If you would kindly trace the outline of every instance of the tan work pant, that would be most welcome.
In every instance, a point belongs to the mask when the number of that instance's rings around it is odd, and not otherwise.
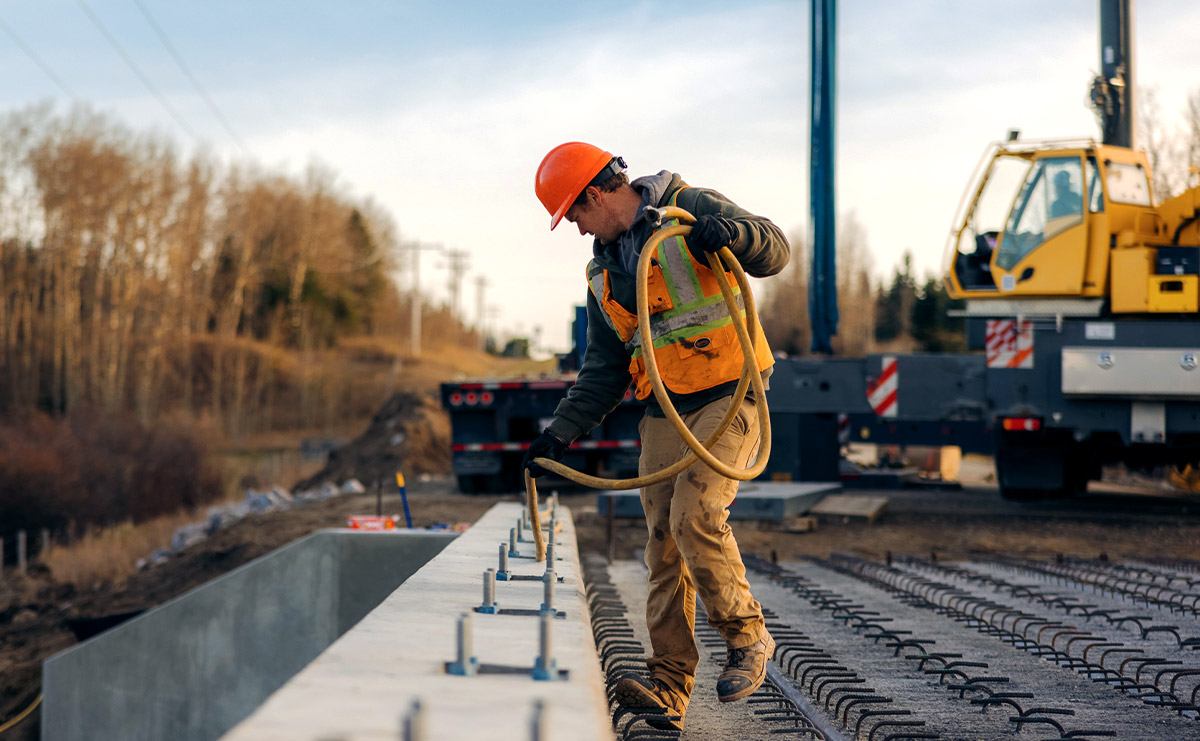
[[[676,477],[640,490],[649,534],[645,555],[648,577],[647,623],[654,655],[647,662],[652,675],[661,679],[688,698],[693,690],[698,651],[694,635],[696,592],[706,607],[709,623],[719,631],[730,648],[746,647],[760,640],[765,627],[760,604],[752,597],[738,546],[727,522],[729,505],[733,502],[739,482],[721,476],[699,460]],[[642,446],[638,473],[653,473],[681,459],[689,451],[670,420],[646,415],[639,424]],[[755,404],[746,400],[720,440],[710,449],[720,461],[744,469],[759,451],[760,435]],[[681,417],[702,444],[714,433],[732,397],[724,397]]]

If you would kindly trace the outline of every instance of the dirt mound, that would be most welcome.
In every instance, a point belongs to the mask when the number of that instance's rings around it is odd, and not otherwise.
[[[425,474],[440,476],[451,472],[450,429],[449,417],[433,394],[401,392],[392,396],[374,416],[366,431],[346,446],[330,452],[326,466],[316,474],[296,484],[295,491],[311,488],[326,482],[339,484],[354,477],[370,489],[378,480],[386,486],[393,480],[397,471],[409,478]]]

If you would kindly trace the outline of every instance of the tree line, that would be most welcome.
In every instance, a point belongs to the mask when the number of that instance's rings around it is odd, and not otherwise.
[[[295,425],[318,423],[327,385],[337,380],[312,371],[320,354],[340,337],[393,328],[406,312],[395,285],[397,233],[389,217],[371,202],[353,199],[339,188],[332,173],[314,165],[300,179],[269,173],[247,164],[222,165],[203,152],[184,158],[167,138],[135,131],[82,107],[61,115],[44,105],[10,114],[0,124],[0,414],[38,409],[58,416],[86,407],[104,413],[131,412],[144,423],[174,411],[216,419],[231,434],[285,422],[261,418],[282,407],[293,411]],[[310,368],[295,368],[307,358],[314,360]]]
[[[920,279],[913,273],[911,253],[906,253],[887,281],[878,281],[871,276],[875,266],[867,244],[865,230],[852,211],[842,218],[837,237],[837,283],[839,318],[838,334],[831,339],[835,354],[851,357],[878,352],[960,352],[967,348],[963,320],[950,315],[950,311],[961,307],[961,302],[950,299],[939,277],[928,274]],[[760,310],[764,333],[772,349],[790,355],[808,355],[811,347],[811,328],[808,321],[808,286],[812,264],[803,235],[795,234],[788,238],[792,246],[792,258],[784,273],[771,279]]]

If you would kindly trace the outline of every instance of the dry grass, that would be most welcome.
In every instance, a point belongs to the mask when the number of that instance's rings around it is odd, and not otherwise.
[[[178,527],[199,520],[202,513],[185,511],[136,524],[126,522],[113,527],[89,533],[79,540],[67,546],[52,547],[41,559],[57,580],[85,587],[100,583],[118,583],[134,572],[137,560],[148,556],[156,550],[170,545],[172,536]]]
[[[225,482],[223,493],[225,501],[235,501],[244,496],[246,489],[252,488],[262,490],[277,484],[290,489],[296,482],[312,476],[324,466],[324,459],[305,460],[296,448],[299,440],[292,438],[292,449],[270,449],[260,452],[250,449],[214,455],[214,462],[222,472]]]
[[[150,555],[156,550],[169,547],[174,533],[181,526],[201,521],[207,512],[207,507],[197,510],[184,510],[140,523],[125,522],[113,527],[93,531],[70,545],[52,547],[42,560],[57,580],[81,587],[102,583],[119,583],[135,571],[137,561]],[[213,502],[209,506],[241,500],[248,486],[266,488],[276,483],[287,487],[319,470],[324,462],[304,460],[296,450],[266,454],[213,456],[225,479],[224,498]]]
[[[288,488],[322,469],[324,460],[305,460],[297,450],[304,437],[340,437],[348,441],[361,434],[370,417],[355,422],[347,421],[340,426],[260,432],[243,438],[239,447],[212,428],[206,435],[213,447],[226,450],[211,456],[223,479],[222,497],[211,505],[242,499],[247,488],[265,489],[277,483]],[[207,507],[196,511],[184,511],[136,524],[128,522],[90,534],[68,546],[54,547],[43,559],[57,579],[83,586],[104,582],[119,582],[134,572],[135,562],[168,545],[177,527],[202,520]],[[458,376],[533,377],[554,372],[554,361],[499,358],[470,348],[444,345],[427,348],[418,362],[406,359],[400,364],[399,387],[436,387],[436,383]],[[376,365],[393,374],[392,359],[405,356],[406,344],[379,338],[362,338],[339,342],[343,364],[347,354],[360,371]],[[277,370],[287,371],[288,354],[255,345],[255,349],[268,351]]]

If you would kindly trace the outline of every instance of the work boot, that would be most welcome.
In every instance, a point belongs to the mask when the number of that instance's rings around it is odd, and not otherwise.
[[[662,730],[682,730],[684,725],[683,718],[686,712],[687,701],[660,679],[629,674],[621,678],[614,687],[615,699],[619,705],[626,708],[650,710],[658,709],[666,712],[663,718],[650,718],[646,720],[647,724],[654,728]]]
[[[717,691],[720,702],[725,703],[740,700],[750,695],[760,687],[766,677],[766,664],[772,658],[775,648],[775,643],[771,635],[765,631],[759,641],[745,647],[728,649],[726,664],[717,681]]]

